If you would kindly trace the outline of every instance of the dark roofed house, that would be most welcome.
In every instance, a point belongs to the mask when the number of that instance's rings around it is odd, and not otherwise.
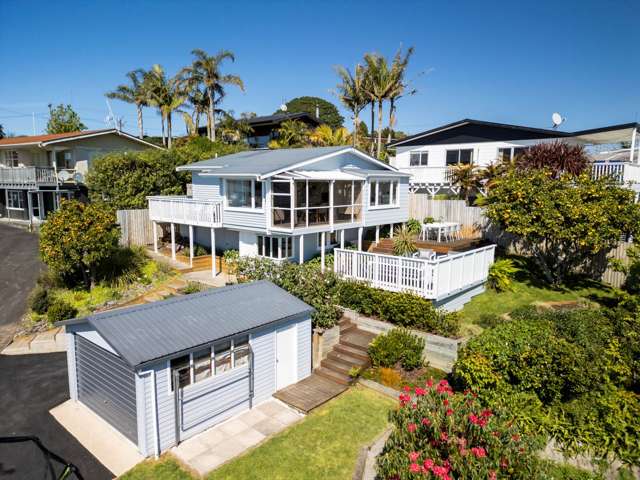
[[[309,376],[311,372],[311,307],[270,282],[262,281],[236,285],[144,305],[106,312],[63,322],[66,329],[70,398],[86,406],[134,443],[144,456],[157,455],[180,442],[234,415],[270,398],[275,391]]]
[[[304,112],[296,113],[282,113],[271,115],[254,117],[247,120],[248,125],[252,128],[252,132],[247,138],[247,142],[251,148],[267,148],[268,142],[278,137],[277,131],[285,121],[296,120],[303,122],[311,129],[319,126],[321,122],[316,118]],[[199,128],[199,135],[206,136],[206,127]]]

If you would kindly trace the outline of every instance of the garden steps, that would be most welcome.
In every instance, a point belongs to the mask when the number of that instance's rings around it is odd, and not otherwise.
[[[340,339],[339,343],[353,348],[360,349],[367,351],[369,345],[376,335],[356,328],[355,330],[352,330],[340,335]]]
[[[322,366],[316,369],[314,373],[322,377],[326,378],[335,382],[342,385],[349,385],[351,382],[351,377],[348,375]]]
[[[364,366],[368,364],[368,359],[359,358],[337,351],[334,349],[327,355],[327,359],[331,360],[336,363],[340,363],[351,366],[356,366],[360,367]]]
[[[345,345],[340,343],[334,346],[333,351],[344,354],[350,357],[358,359],[367,361],[369,359],[368,354],[366,350],[360,348],[356,348]]]

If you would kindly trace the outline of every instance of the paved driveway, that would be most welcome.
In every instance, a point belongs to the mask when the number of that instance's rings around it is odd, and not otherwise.
[[[10,342],[15,333],[21,317],[25,312],[27,298],[34,285],[42,266],[38,256],[38,236],[23,229],[0,223],[0,351]]]
[[[51,354],[11,356],[0,355],[0,436],[29,435],[36,435],[48,449],[77,466],[85,479],[103,480],[113,478],[112,474],[103,466],[48,413],[51,408],[69,399],[66,354],[62,353]],[[0,446],[0,478],[23,479],[35,479],[48,478],[43,473],[44,464],[42,456],[36,449],[25,444]]]

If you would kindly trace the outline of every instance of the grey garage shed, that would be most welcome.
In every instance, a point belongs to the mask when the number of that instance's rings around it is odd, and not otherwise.
[[[144,456],[158,454],[183,440],[267,399],[276,391],[311,374],[311,307],[270,282],[261,281],[221,288],[144,305],[121,309],[63,322],[66,328],[70,397],[88,407],[134,443]]]

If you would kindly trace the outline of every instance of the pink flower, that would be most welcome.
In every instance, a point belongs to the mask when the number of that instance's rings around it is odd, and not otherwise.
[[[513,434],[515,435],[511,435],[513,436],[511,437],[514,442],[516,442],[520,441],[520,436],[517,434]]]
[[[450,416],[454,413],[452,409],[450,409],[450,408],[446,410],[446,416]]]
[[[474,424],[474,425],[478,423],[478,417],[474,414],[473,413],[469,415],[469,419],[470,423]]]
[[[422,418],[421,423],[425,426],[429,426],[431,423],[429,419],[427,418]]]
[[[449,404],[449,403],[448,399],[444,399],[443,401],[443,405],[446,406],[450,405]]]
[[[495,480],[497,479],[497,475],[495,471],[493,470],[492,469],[489,473],[489,480]]]
[[[448,472],[446,468],[442,466],[433,466],[431,470],[433,474],[437,476],[442,478],[447,475]]]
[[[417,387],[416,386],[415,391],[416,396],[424,396],[426,394],[426,390],[422,388]]]
[[[444,442],[446,442],[448,439],[448,434],[445,432],[441,432],[440,436],[440,440]]]
[[[486,409],[482,411],[480,415],[484,418],[488,418],[492,416],[493,414],[490,410]]]
[[[434,461],[431,459],[426,459],[423,464],[424,469],[429,470],[434,466]]]
[[[409,453],[409,458],[411,462],[416,462],[420,455],[420,453],[416,452],[413,452]]]
[[[412,462],[409,468],[409,471],[413,473],[420,473],[421,471],[421,467],[417,464]]]
[[[399,399],[401,406],[405,406],[410,400],[410,396],[407,394],[400,394],[399,397]]]
[[[478,458],[481,458],[486,457],[486,450],[482,447],[472,447],[471,450],[472,454]]]
[[[411,388],[407,385],[406,384],[403,388],[403,391],[409,393],[411,390]]]
[[[416,424],[414,423],[409,423],[407,426],[407,430],[411,433],[415,432],[417,428]]]
[[[425,385],[429,388],[431,388],[433,385],[433,378],[428,379]]]

